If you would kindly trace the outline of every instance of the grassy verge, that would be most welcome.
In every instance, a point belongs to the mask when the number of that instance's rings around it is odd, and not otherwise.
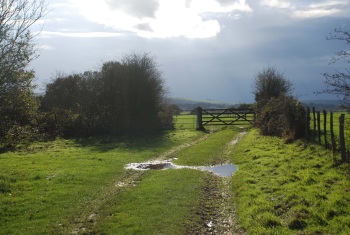
[[[300,142],[287,145],[283,144],[283,140],[277,138],[260,136],[257,131],[253,130],[237,145],[232,156],[232,161],[238,165],[239,169],[233,177],[233,189],[239,222],[249,234],[346,234],[350,229],[350,218],[347,214],[350,210],[350,189],[349,174],[347,166],[334,167],[331,153],[319,146],[307,146]]]

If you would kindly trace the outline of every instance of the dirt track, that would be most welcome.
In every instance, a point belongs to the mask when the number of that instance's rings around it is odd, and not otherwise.
[[[194,213],[200,216],[201,220],[199,221],[190,221],[186,226],[186,234],[221,234],[231,235],[238,234],[243,235],[246,233],[237,225],[236,220],[231,185],[232,177],[219,177],[207,172],[205,182],[206,182],[205,186],[201,189],[200,207],[195,209]],[[230,155],[234,147],[243,137],[247,133],[243,131],[227,145],[224,154]]]
[[[219,177],[207,172],[205,178],[206,183],[201,189],[201,196],[199,204],[200,206],[194,209],[192,213],[196,214],[200,218],[199,222],[195,220],[186,222],[186,234],[228,234],[245,234],[236,223],[234,207],[232,197],[231,183],[232,177]],[[99,211],[106,200],[112,195],[116,195],[121,190],[126,187],[133,187],[137,185],[144,172],[140,171],[127,171],[123,178],[114,184],[115,187],[106,189],[106,192],[103,193],[106,197],[95,202],[94,207],[94,211],[83,213],[75,219],[75,224],[69,234],[94,234],[94,228],[99,220]],[[191,142],[176,147],[158,156],[155,160],[165,160],[175,153],[185,148],[189,148],[194,145],[208,138],[209,135],[206,136]],[[244,135],[247,132],[243,131],[231,141],[227,144],[224,150],[224,155],[230,155],[234,147]]]

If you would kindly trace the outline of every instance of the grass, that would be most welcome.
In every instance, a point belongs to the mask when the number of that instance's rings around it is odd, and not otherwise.
[[[174,116],[175,124],[175,128],[178,129],[191,129],[193,130],[197,128],[197,115],[190,114],[190,112],[183,112],[179,115]]]
[[[307,145],[300,141],[286,145],[281,139],[261,136],[253,129],[234,147],[230,144],[241,130],[233,128],[216,128],[210,134],[191,130],[181,130],[148,137],[122,138],[99,138],[68,140],[59,139],[55,141],[44,143],[36,143],[22,150],[0,154],[0,234],[190,234],[203,234],[207,232],[206,222],[211,221],[219,223],[220,205],[226,200],[236,207],[237,223],[249,234],[346,234],[350,229],[350,186],[348,165],[333,166],[332,153],[320,146]],[[124,169],[125,164],[133,162],[142,162],[161,156],[178,159],[174,162],[179,165],[208,165],[231,162],[239,166],[232,179],[224,180],[205,172],[188,169],[170,169],[162,171],[136,171]],[[168,150],[186,143],[192,143],[185,148],[170,155],[164,155]],[[231,194],[224,190],[230,190],[234,194],[233,198],[222,196]]]
[[[224,163],[228,161],[227,151],[226,150],[229,144],[230,140],[233,140],[235,136],[239,133],[240,130],[236,128],[230,128],[224,127],[219,131],[212,134],[205,140],[199,143],[176,154],[175,156],[177,160],[173,162],[179,165],[199,166],[203,166],[215,165]]]
[[[142,172],[124,169],[125,164],[133,162],[141,162],[153,159],[173,148],[200,138],[205,138],[204,143],[200,142],[194,145],[190,145],[177,153],[178,162],[202,165],[226,161],[228,157],[221,148],[228,148],[228,144],[238,132],[236,129],[225,128],[212,134],[189,130],[173,131],[150,137],[116,138],[111,137],[69,140],[59,139],[51,142],[37,143],[18,151],[0,154],[0,234],[140,234],[183,234],[189,231],[198,231],[204,228],[203,219],[209,216],[208,208],[216,208],[217,200],[207,200],[208,182],[213,176],[209,173],[187,169]],[[215,181],[211,186],[211,195],[216,186]],[[188,150],[194,147],[194,153]],[[201,204],[205,202],[205,209]]]
[[[344,112],[334,112],[333,115],[333,129],[337,146],[339,147],[339,118],[341,114],[345,114],[345,120],[344,131],[346,143],[346,148],[349,149],[350,145],[350,121],[349,114]],[[317,124],[316,120],[316,127],[314,132],[314,116],[312,112],[311,111],[310,118],[310,126],[311,136],[310,136],[313,141],[318,142]],[[321,138],[320,142],[322,146],[323,145],[325,144],[324,133],[325,133],[324,128],[324,116],[322,111],[320,114],[320,122]],[[330,114],[328,111],[327,115],[326,120],[327,141],[329,146],[331,146],[331,142],[330,123]],[[317,120],[317,113],[315,116]]]
[[[96,228],[97,233],[114,234],[185,234],[186,223],[191,217],[191,209],[198,206],[198,200],[200,196],[200,188],[204,183],[204,173],[199,171],[184,169],[181,170],[149,171],[144,174],[136,187],[123,192],[114,201],[111,205],[108,210],[111,216],[106,217],[105,221],[100,221],[100,225]]]
[[[348,215],[350,208],[350,187],[348,167],[344,165],[337,167],[333,166],[331,153],[319,146],[309,146],[300,141],[287,145],[283,144],[283,140],[277,138],[259,136],[257,130],[253,130],[239,143],[232,156],[232,161],[238,165],[239,169],[233,177],[233,189],[240,225],[244,227],[248,234],[346,234],[350,229],[350,219]]]
[[[109,197],[105,195],[110,191],[114,194],[114,183],[126,176],[124,165],[131,162],[140,162],[155,158],[161,153],[173,147],[200,137],[204,133],[186,130],[166,133],[162,135],[148,138],[112,139],[58,140],[46,143],[37,143],[22,151],[4,153],[0,155],[0,234],[59,234],[59,231],[71,231],[79,220],[94,210],[96,204],[102,205],[108,203]]]

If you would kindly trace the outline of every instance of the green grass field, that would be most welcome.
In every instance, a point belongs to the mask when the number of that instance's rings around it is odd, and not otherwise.
[[[179,115],[174,116],[175,124],[175,128],[178,129],[191,129],[193,130],[197,128],[197,116],[195,115],[190,114],[190,112],[184,112]]]
[[[0,154],[0,234],[82,234],[87,233],[108,234],[144,234],[184,234],[186,229],[193,227],[194,221],[200,221],[201,217],[196,214],[197,208],[208,173],[190,169],[142,172],[123,169],[126,164],[132,162],[141,162],[153,159],[172,148],[205,136],[210,135],[206,144],[212,147],[203,150],[199,153],[188,156],[198,163],[206,156],[213,158],[213,151],[216,145],[223,146],[238,133],[228,129],[211,134],[190,130],[174,131],[151,137],[129,138],[105,138],[99,139],[65,140],[61,139],[51,142],[34,144],[27,149],[20,151]],[[217,155],[215,161],[223,161],[224,155]],[[182,161],[186,154],[179,154],[177,160]],[[211,143],[213,139],[220,139],[220,143],[216,142]]]
[[[333,115],[333,130],[337,149],[339,149],[340,144],[339,141],[339,128],[340,124],[339,122],[339,118],[341,114],[345,114],[344,132],[345,136],[345,146],[347,150],[350,150],[350,116],[348,113],[344,112],[334,112]],[[320,124],[321,136],[320,141],[321,145],[325,146],[325,139],[324,135],[326,132],[326,138],[328,145],[329,148],[331,148],[331,136],[330,117],[330,113],[327,113],[326,120],[326,131],[325,133],[324,122],[324,116],[322,112],[321,111],[320,118]],[[315,123],[313,115],[311,112],[310,127],[311,135],[310,137],[312,141],[317,143],[318,142],[317,121]],[[315,115],[316,117],[317,119],[317,115]],[[316,126],[315,128],[314,123]]]
[[[111,137],[69,140],[59,139],[49,142],[33,144],[21,150],[0,154],[0,234],[205,234],[211,231],[209,225],[212,221],[218,234],[246,232],[244,234],[346,234],[350,229],[350,186],[348,165],[333,166],[332,153],[320,146],[308,145],[301,141],[286,145],[281,139],[260,136],[254,128],[235,146],[232,142],[242,130],[237,128],[217,127],[206,132],[182,129],[148,137]],[[206,172],[189,169],[172,169],[157,171],[137,171],[123,169],[127,163],[148,161],[160,157],[164,159],[176,158],[175,163],[179,165],[200,166],[232,162],[238,165],[238,171],[231,177],[223,179]]]
[[[223,121],[224,122],[228,124],[233,123],[237,126],[243,126],[248,127],[252,124],[245,120],[241,117],[236,116],[231,114],[223,114],[216,118],[212,118],[214,117],[205,113],[202,117],[202,121],[205,125],[206,122],[211,122],[206,124],[206,127],[215,126],[220,126],[224,125]],[[197,127],[197,115],[190,114],[190,112],[184,112],[179,115],[174,116],[175,124],[175,128],[178,129],[196,129]],[[252,122],[254,121],[254,114],[248,114],[244,117],[248,120]]]
[[[334,166],[331,152],[320,146],[306,145],[300,141],[287,145],[280,139],[273,137],[264,137],[259,135],[257,131],[253,130],[239,143],[232,156],[232,161],[238,165],[239,170],[233,177],[233,186],[234,198],[240,223],[249,234],[347,234],[350,230],[350,196],[349,192],[350,188],[348,165]]]

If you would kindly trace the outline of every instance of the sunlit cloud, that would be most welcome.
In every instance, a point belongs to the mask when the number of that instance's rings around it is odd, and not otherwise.
[[[260,3],[264,6],[280,8],[289,8],[291,7],[291,3],[286,1],[280,0],[264,0]]]
[[[41,31],[38,37],[47,38],[55,36],[67,37],[82,38],[98,38],[115,37],[119,37],[124,35],[120,33],[108,32],[71,32],[67,31],[59,32],[45,31]]]
[[[245,0],[176,0],[172,1],[166,0],[144,0],[141,5],[140,0],[93,0],[89,1],[79,0],[70,0],[78,9],[81,14],[90,21],[105,25],[105,26],[116,30],[133,32],[142,37],[155,38],[183,37],[192,38],[207,38],[216,36],[221,30],[220,22],[216,19],[208,16],[209,13],[230,14],[233,12],[252,12],[252,10]]]
[[[350,9],[350,0],[321,0],[317,1],[317,0],[311,2],[303,1],[296,1],[274,0],[262,0],[261,5],[265,7],[275,8],[282,9],[288,9],[284,12],[292,17],[304,19],[309,18],[325,17],[326,16],[345,14],[345,16]]]
[[[294,16],[300,18],[311,18],[322,17],[336,14],[340,12],[342,10],[338,9],[328,9],[316,8],[313,8],[309,9],[301,10],[297,10],[294,12]]]
[[[301,18],[311,18],[328,16],[333,15],[340,14],[343,12],[349,12],[350,9],[349,4],[350,6],[350,1],[346,0],[340,0],[336,1],[330,0],[325,0],[327,1],[323,1],[316,3],[310,4],[309,6],[305,8],[299,9],[294,12],[294,16]]]

